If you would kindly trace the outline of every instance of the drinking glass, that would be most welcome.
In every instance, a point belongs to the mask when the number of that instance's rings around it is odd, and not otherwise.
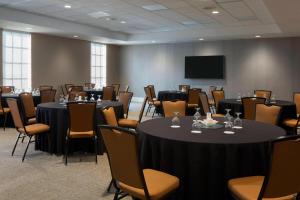
[[[240,117],[241,113],[240,112],[236,112],[237,117],[238,118],[234,119],[233,123],[234,127],[232,128],[238,129],[242,129],[242,119]]]
[[[194,121],[192,125],[192,128],[191,133],[202,133],[201,129],[201,125],[199,121]]]
[[[180,125],[179,112],[175,112],[173,113],[174,115],[172,119],[171,122],[172,123],[171,128],[180,128]]]
[[[69,95],[66,95],[64,99],[64,103],[67,103],[69,98]]]
[[[60,103],[64,103],[64,96],[65,95],[61,94],[59,100]]]
[[[229,117],[231,117],[230,113],[231,109],[225,109],[226,113],[225,117],[224,115],[225,121],[226,122],[227,122]]]
[[[276,103],[276,99],[274,93],[271,97],[271,99],[270,103],[274,103],[272,104]]]
[[[241,101],[241,94],[239,92],[237,96],[237,101]]]
[[[95,101],[93,92],[91,95],[90,101]]]
[[[196,111],[193,117],[194,117],[194,121],[198,121],[200,119],[201,115],[199,111],[200,111],[200,108],[198,107],[197,106]]]
[[[97,102],[101,102],[101,95],[97,95],[98,97]]]
[[[84,98],[85,103],[86,102],[88,101],[88,97],[86,95]]]
[[[74,99],[75,101],[79,101],[79,97],[77,93]]]
[[[233,128],[233,124],[231,120],[232,120],[232,116],[228,117],[228,120],[226,124],[225,123],[225,128],[224,133],[227,134],[234,134]]]

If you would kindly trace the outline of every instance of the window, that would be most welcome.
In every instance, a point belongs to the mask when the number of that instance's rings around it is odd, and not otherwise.
[[[104,86],[106,86],[106,45],[101,44],[97,43],[91,43],[91,83],[95,83],[96,84],[95,87],[97,88],[101,88]]]
[[[3,31],[3,85],[8,86],[15,86],[15,89],[21,89],[26,90],[31,88],[31,35],[26,33],[6,31]]]

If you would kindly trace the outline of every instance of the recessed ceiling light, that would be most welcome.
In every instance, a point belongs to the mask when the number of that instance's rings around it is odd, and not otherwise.
[[[156,41],[154,40],[150,41],[153,43],[156,43]]]
[[[197,39],[200,41],[201,41],[205,40],[202,38]]]
[[[104,19],[106,19],[108,21],[112,19],[108,17]]]
[[[88,14],[90,17],[97,18],[97,19],[102,17],[106,17],[110,16],[110,14],[102,11],[96,11],[98,12],[93,12]]]
[[[151,11],[155,11],[164,10],[168,9],[168,8],[160,4],[153,4],[149,5],[145,5],[141,7],[144,8],[146,10]]]
[[[120,23],[125,24],[127,22],[125,21],[120,21]]]
[[[260,38],[261,36],[260,35],[256,35],[255,38]]]
[[[32,30],[32,28],[30,27],[26,27],[27,30]]]
[[[67,4],[63,6],[65,7],[63,8],[70,9],[72,6],[68,4]]]
[[[214,10],[213,9],[212,14],[218,14],[221,13],[217,10]]]
[[[74,35],[73,38],[78,38],[79,36],[78,35]]]

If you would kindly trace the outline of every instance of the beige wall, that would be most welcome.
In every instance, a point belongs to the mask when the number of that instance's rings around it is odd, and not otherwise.
[[[3,63],[2,56],[3,55],[2,50],[2,43],[3,45],[2,40],[2,30],[0,27],[0,78],[1,76],[0,80],[0,84],[1,86],[3,82],[2,79],[2,67]]]
[[[64,38],[40,34],[32,34],[32,87],[35,88],[41,85],[52,85],[56,87],[59,93],[61,92],[59,86],[67,83],[82,84],[90,81],[90,43],[87,41]]]
[[[121,47],[116,45],[107,45],[107,85],[109,85],[120,82],[120,58],[120,51]],[[121,88],[122,90],[122,85]]]

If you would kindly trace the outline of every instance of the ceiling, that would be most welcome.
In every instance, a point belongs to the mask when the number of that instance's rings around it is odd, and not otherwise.
[[[256,35],[260,35],[263,37],[274,37],[295,36],[300,35],[300,27],[299,29],[300,16],[297,10],[300,6],[299,0],[290,0],[286,1],[280,0],[0,0],[0,27],[25,31],[45,33],[70,37],[74,35],[78,35],[80,39],[84,39],[108,43],[125,44],[158,43],[195,41],[201,38],[209,40],[252,38]],[[218,11],[218,14],[213,14],[212,11]],[[65,8],[65,6],[71,6],[71,8]],[[289,12],[295,9],[295,13]]]

